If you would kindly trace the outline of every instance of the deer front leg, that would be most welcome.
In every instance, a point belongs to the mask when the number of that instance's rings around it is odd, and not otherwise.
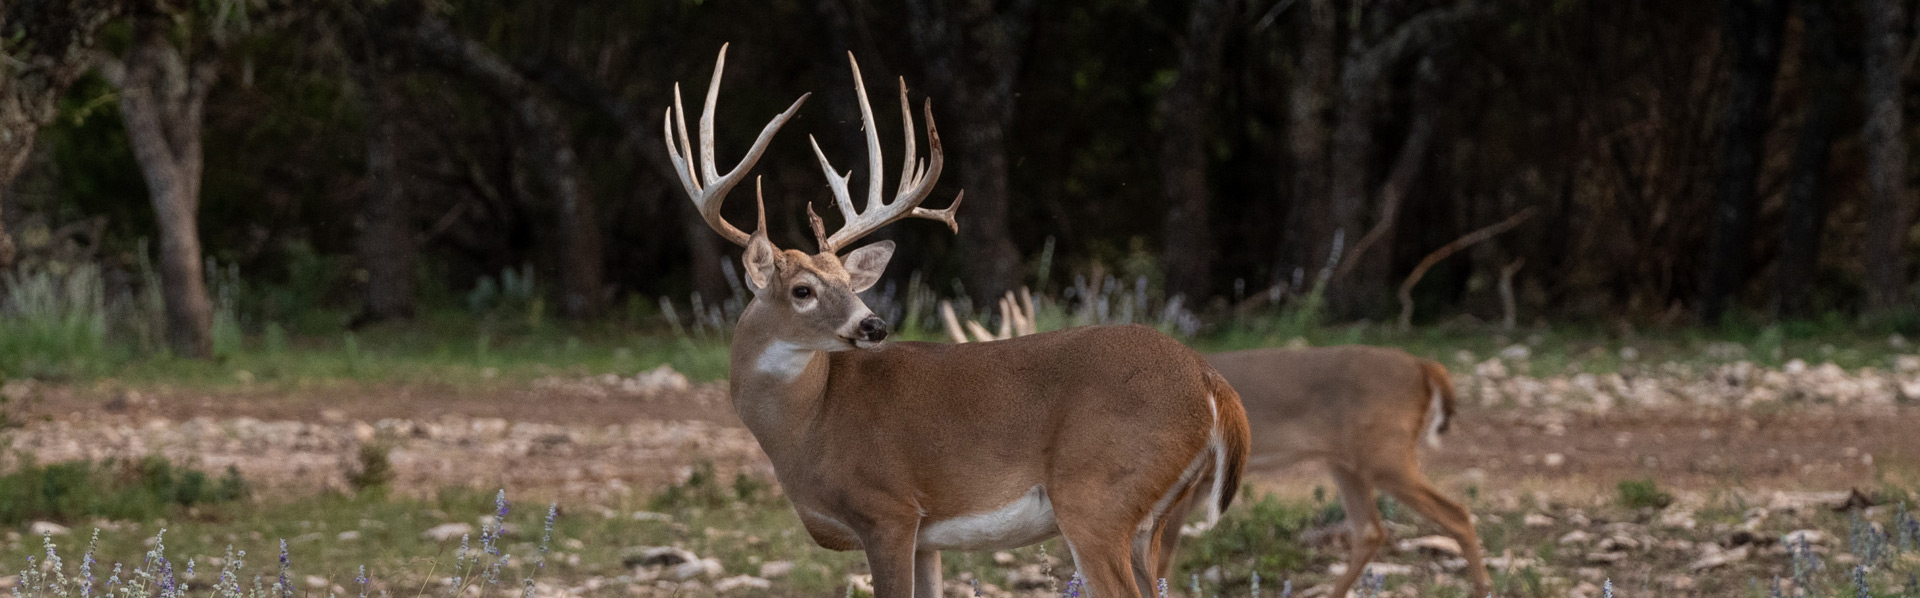
[[[914,585],[916,598],[942,598],[943,594],[942,578],[941,555],[938,550],[928,549],[916,549],[914,557],[915,572]]]
[[[881,525],[863,535],[862,543],[873,578],[874,598],[910,598],[914,596],[915,580],[917,523]]]

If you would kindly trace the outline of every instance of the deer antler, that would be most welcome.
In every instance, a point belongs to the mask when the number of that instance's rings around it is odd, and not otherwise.
[[[872,112],[856,60],[848,53],[867,140],[869,163],[868,196],[863,210],[855,210],[847,184],[852,172],[841,176],[830,163],[811,136],[810,140],[836,200],[836,204],[846,220],[842,228],[827,237],[816,216],[814,227],[822,252],[832,253],[890,223],[909,217],[927,218],[945,223],[957,233],[957,222],[954,216],[963,196],[958,196],[946,209],[934,210],[918,207],[930,193],[942,170],[943,151],[928,99],[924,104],[929,150],[928,161],[917,160],[913,121],[904,78],[900,79],[902,114],[906,153],[899,187],[892,202],[882,201],[882,155]]]
[[[761,156],[777,131],[794,115],[810,94],[803,94],[789,108],[772,119],[764,128],[741,161],[724,175],[718,175],[715,163],[713,117],[726,57],[727,45],[723,44],[716,61],[699,124],[699,173],[694,170],[694,147],[688,137],[685,114],[677,82],[674,89],[674,104],[667,109],[663,133],[674,168],[685,190],[709,226],[726,239],[738,245],[747,246],[751,237],[726,221],[720,211],[727,193],[740,182]],[[760,214],[760,228],[755,233],[764,232],[764,207],[762,203]],[[674,136],[676,129],[679,135],[677,145]]]
[[[946,330],[955,343],[982,342],[1007,339],[1037,333],[1036,314],[1030,290],[1023,286],[1018,297],[1011,291],[997,301],[1002,318],[997,332],[991,332],[977,321],[970,320],[962,321],[958,319],[950,301],[942,300],[939,307]]]

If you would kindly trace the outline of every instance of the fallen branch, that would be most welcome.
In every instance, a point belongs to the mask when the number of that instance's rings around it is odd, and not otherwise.
[[[1399,326],[1402,330],[1410,329],[1413,310],[1412,289],[1433,265],[1451,255],[1516,227],[1530,218],[1537,212],[1537,207],[1529,207],[1500,222],[1468,233],[1443,246],[1426,256],[1411,272],[1399,287],[1398,296],[1401,307]]]

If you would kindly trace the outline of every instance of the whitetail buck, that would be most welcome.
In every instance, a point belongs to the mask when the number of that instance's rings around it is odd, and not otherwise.
[[[855,209],[846,181],[813,146],[846,224],[831,235],[809,210],[819,252],[779,250],[766,238],[764,204],[755,233],[744,233],[721,218],[721,204],[805,97],[768,123],[738,166],[721,176],[714,165],[713,112],[726,56],[723,45],[705,101],[697,149],[689,141],[678,95],[668,113],[667,143],[684,187],[712,229],[745,249],[742,262],[753,297],[738,320],[731,347],[730,392],[740,417],[764,450],[806,529],[818,544],[834,550],[865,550],[877,597],[941,596],[939,550],[1012,549],[1062,534],[1092,596],[1134,596],[1171,562],[1155,541],[1173,507],[1203,499],[1212,518],[1231,503],[1249,448],[1249,431],[1236,393],[1199,355],[1149,327],[1090,327],[989,344],[884,343],[888,327],[856,295],[877,282],[894,249],[886,240],[839,255],[850,243],[892,222],[916,216],[955,227],[954,206],[939,210],[920,208],[943,167],[941,145],[927,104],[928,161],[916,161],[913,127],[903,80],[901,93],[907,157],[893,201],[882,201],[880,144],[857,65],[852,66],[868,145],[870,181],[864,209]]]
[[[1336,582],[1332,596],[1345,596],[1387,539],[1374,499],[1374,489],[1383,490],[1436,524],[1460,544],[1477,597],[1489,594],[1491,585],[1469,511],[1440,493],[1419,469],[1417,445],[1423,437],[1434,447],[1453,416],[1455,399],[1451,379],[1443,365],[1396,349],[1355,345],[1303,349],[1265,348],[1214,354],[1206,358],[1239,392],[1254,430],[1254,464],[1279,467],[1312,460],[1325,462],[1338,487],[1351,533],[1346,571]],[[965,330],[944,301],[940,307],[950,335],[957,342],[995,340],[1030,334],[1035,317],[1031,296],[1022,288],[1023,300],[1015,303],[1011,294],[1000,302],[1003,323],[997,335],[971,320]],[[1161,543],[1170,547],[1177,541],[1178,525],[1168,527]]]

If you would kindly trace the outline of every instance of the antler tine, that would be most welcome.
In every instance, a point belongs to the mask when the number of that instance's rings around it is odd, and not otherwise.
[[[869,151],[869,175],[868,198],[864,209],[856,209],[847,186],[851,173],[839,174],[814,141],[813,146],[845,222],[840,229],[822,241],[822,251],[832,253],[894,221],[911,217],[926,218],[946,223],[951,230],[958,232],[955,212],[961,201],[959,195],[948,208],[933,210],[919,207],[936,183],[943,164],[943,152],[931,111],[930,99],[925,105],[926,126],[929,143],[929,158],[924,164],[918,158],[905,82],[901,80],[901,94],[906,153],[899,189],[891,203],[881,197],[883,159],[870,105],[856,60],[848,53]]]
[[[917,141],[913,133],[914,127],[907,87],[904,77],[899,77],[901,113],[903,124],[904,148],[903,169],[895,196],[905,196],[910,186],[915,183],[921,172],[922,166],[916,157]],[[875,188],[879,188],[879,180],[875,179]]]
[[[803,94],[789,108],[772,119],[763,129],[740,162],[723,175],[718,173],[715,163],[713,121],[728,45],[722,45],[705,100],[699,127],[699,162],[696,171],[694,146],[688,136],[685,112],[678,83],[675,87],[674,103],[666,112],[663,133],[670,157],[684,189],[710,227],[734,244],[746,246],[752,237],[725,221],[720,209],[726,195],[757,162],[778,130],[794,115],[810,94]],[[757,232],[764,231],[764,210],[762,206],[760,227]],[[679,136],[677,145],[674,136],[676,130]]]
[[[870,211],[882,202],[882,185],[883,177],[882,170],[883,156],[878,137],[876,125],[858,64],[851,51],[848,51],[850,67],[862,118],[862,123],[867,142],[869,159],[868,196],[863,210]],[[911,135],[910,128],[906,134]]]

